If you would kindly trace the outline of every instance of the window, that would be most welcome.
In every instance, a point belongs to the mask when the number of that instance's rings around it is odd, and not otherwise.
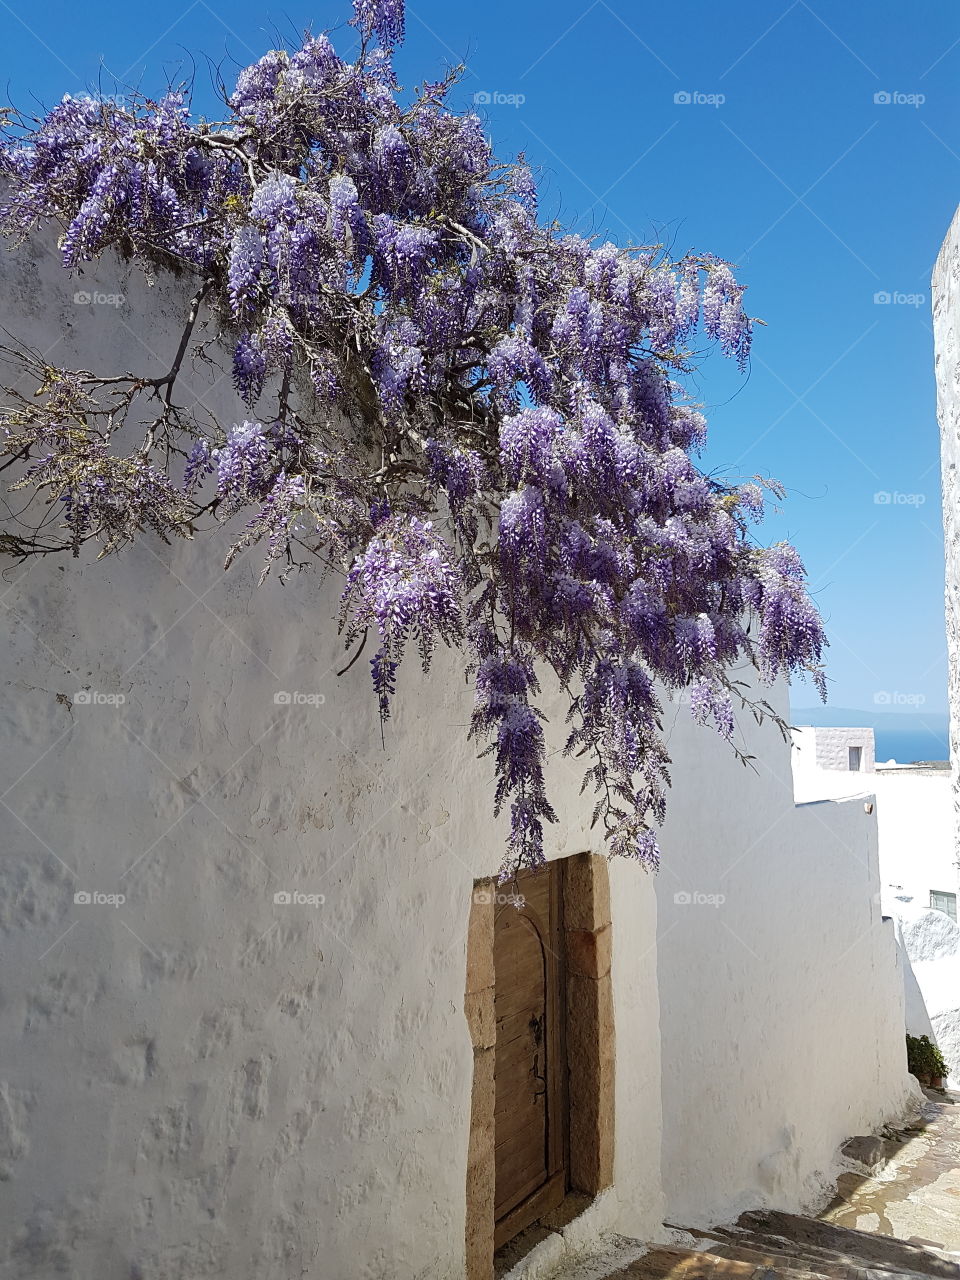
[[[945,912],[952,920],[957,921],[957,897],[955,893],[930,890],[930,908]]]
[[[862,746],[852,746],[848,748],[848,769],[851,771],[860,771],[862,759]]]

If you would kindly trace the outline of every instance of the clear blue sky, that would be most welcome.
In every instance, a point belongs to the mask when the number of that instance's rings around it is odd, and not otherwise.
[[[706,361],[700,381],[712,428],[707,464],[736,474],[769,473],[787,484],[790,498],[763,536],[792,538],[802,551],[831,636],[831,703],[850,706],[913,709],[903,698],[924,698],[927,712],[945,707],[941,523],[929,291],[929,272],[960,196],[960,7],[946,2],[740,0],[735,6],[688,0],[682,5],[575,0],[488,0],[482,5],[420,0],[408,11],[408,40],[397,61],[403,83],[438,77],[451,61],[469,64],[458,101],[466,106],[477,91],[512,99],[482,107],[499,152],[525,151],[546,182],[545,208],[577,227],[635,243],[663,239],[729,257],[749,284],[748,309],[768,323],[758,331],[751,374],[743,380],[718,357]],[[112,75],[152,92],[196,65],[198,103],[211,108],[207,59],[220,63],[230,84],[236,68],[307,27],[331,27],[347,17],[348,3],[176,3],[126,4],[3,1],[7,95],[20,107],[97,85],[112,93]],[[674,101],[677,94],[724,96],[722,104]],[[876,102],[877,93],[926,100]],[[799,690],[794,705],[811,705],[812,693]],[[353,32],[344,30],[338,46],[349,50]],[[902,299],[877,304],[878,292]]]

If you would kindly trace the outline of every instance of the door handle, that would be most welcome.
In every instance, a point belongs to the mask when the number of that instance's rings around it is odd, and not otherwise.
[[[543,1017],[534,1016],[530,1019],[529,1026],[532,1033],[536,1051],[531,1069],[531,1075],[535,1081],[534,1098],[543,1097],[547,1091],[547,1081],[540,1069],[540,1049],[543,1042]]]

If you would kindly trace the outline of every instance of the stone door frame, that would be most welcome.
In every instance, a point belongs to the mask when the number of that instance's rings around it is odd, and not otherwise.
[[[612,1184],[614,1152],[614,1082],[615,1054],[611,968],[611,928],[608,866],[606,857],[582,853],[560,860],[566,983],[566,1041],[570,1146],[568,1163],[570,1192],[593,1197]],[[495,1026],[494,917],[497,893],[509,890],[491,878],[474,882],[468,929],[465,1010],[473,1047],[474,1064],[466,1186],[466,1280],[492,1280],[494,1250]]]

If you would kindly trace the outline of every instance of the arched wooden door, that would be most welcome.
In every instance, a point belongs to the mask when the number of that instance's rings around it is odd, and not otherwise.
[[[494,951],[496,1039],[495,1062],[495,1247],[499,1247],[562,1200],[567,1186],[567,1129],[565,1073],[563,971],[558,867],[554,862],[538,872],[522,874],[516,885],[503,885],[504,897],[515,891],[525,899],[520,910],[510,901],[498,901],[495,913]]]

